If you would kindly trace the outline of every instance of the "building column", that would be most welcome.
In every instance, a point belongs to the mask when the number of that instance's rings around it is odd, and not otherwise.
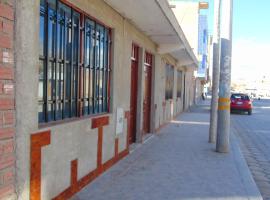
[[[39,56],[39,30],[40,2],[31,0],[16,0],[16,22],[15,26],[16,32],[15,38],[16,64],[16,117],[17,120],[16,125],[16,187],[19,200],[29,199],[30,177],[30,135],[38,130],[38,90]]]

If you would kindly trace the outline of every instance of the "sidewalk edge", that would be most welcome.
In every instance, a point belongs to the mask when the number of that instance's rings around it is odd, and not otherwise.
[[[234,130],[231,130],[231,143],[232,151],[237,169],[239,173],[240,177],[245,188],[247,194],[250,198],[248,199],[253,200],[263,200],[262,196],[255,182],[248,166],[240,148],[240,144],[238,139],[235,135]]]

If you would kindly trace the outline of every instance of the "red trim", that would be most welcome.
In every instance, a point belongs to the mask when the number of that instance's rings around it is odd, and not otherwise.
[[[115,140],[115,153],[114,157],[102,164],[102,148],[103,130],[103,126],[109,125],[109,116],[92,119],[92,128],[98,128],[98,149],[97,168],[89,173],[78,181],[78,159],[71,161],[70,174],[70,186],[58,195],[52,199],[55,200],[63,200],[71,198],[74,194],[78,192],[84,187],[120,160],[129,154],[129,149],[127,148],[119,153],[119,140],[117,137]],[[40,200],[41,196],[41,147],[50,144],[50,131],[46,131],[31,136],[31,168],[30,191],[30,200]],[[130,112],[126,110],[125,115],[127,119],[128,128],[129,126],[129,122]],[[127,137],[129,133],[129,127],[127,131]],[[128,148],[128,141],[127,146]]]
[[[92,121],[92,129],[99,128],[104,126],[109,125],[109,116],[103,116],[105,117],[93,118]]]
[[[103,127],[99,127],[98,130],[98,141],[97,156],[97,167],[100,171],[102,167],[102,158],[103,142]]]
[[[90,183],[101,174],[107,170],[120,160],[122,159],[129,154],[129,153],[128,149],[125,149],[125,150],[120,153],[119,153],[117,157],[114,157],[106,162],[102,165],[102,170],[96,169],[92,171],[85,176],[81,179],[77,181],[75,185],[69,187],[57,196],[52,199],[55,200],[65,200],[71,198],[74,194],[78,192],[83,188]]]
[[[115,138],[115,157],[118,157],[119,147],[119,138]]]
[[[71,184],[70,182],[72,191],[76,191],[77,189],[78,181],[77,183],[78,177],[77,178],[78,170],[78,161],[77,159],[72,161],[71,162]]]
[[[103,126],[105,126],[109,124],[109,117],[107,116],[103,117],[97,118],[92,119],[92,129],[98,128],[98,136],[97,153],[97,169],[100,174],[102,171],[102,159],[103,141]]]
[[[74,5],[67,0],[60,0],[60,3],[61,1],[64,5],[65,4],[81,14],[85,15],[85,16],[94,21],[95,21],[99,24],[107,28],[111,29],[112,28],[102,22],[98,19],[92,16],[85,11]]]
[[[41,155],[41,149],[42,147],[50,144],[50,137],[51,133],[49,129],[48,131],[40,132],[41,133],[32,134],[31,137],[30,161],[30,200],[40,200],[41,198]]]
[[[38,128],[41,129],[50,128],[54,126],[62,125],[66,123],[70,123],[75,122],[82,120],[87,120],[99,117],[108,116],[108,113],[97,113],[99,114],[94,114],[83,116],[83,115],[79,117],[68,118],[60,121],[54,121],[46,123],[43,123],[39,124]]]

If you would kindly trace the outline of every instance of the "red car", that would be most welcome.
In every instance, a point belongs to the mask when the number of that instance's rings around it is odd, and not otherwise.
[[[231,111],[241,111],[248,112],[248,115],[251,115],[252,113],[252,101],[248,95],[247,94],[237,93],[233,93],[231,96],[231,103],[230,105]]]

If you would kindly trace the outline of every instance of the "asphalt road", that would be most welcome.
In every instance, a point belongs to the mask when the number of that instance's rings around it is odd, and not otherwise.
[[[260,190],[264,200],[270,200],[270,100],[263,99],[265,100],[254,100],[253,105],[253,114],[250,116],[245,113],[233,113],[231,116],[231,123],[232,127],[240,141],[242,151],[245,157],[249,167],[251,171],[255,181]]]

